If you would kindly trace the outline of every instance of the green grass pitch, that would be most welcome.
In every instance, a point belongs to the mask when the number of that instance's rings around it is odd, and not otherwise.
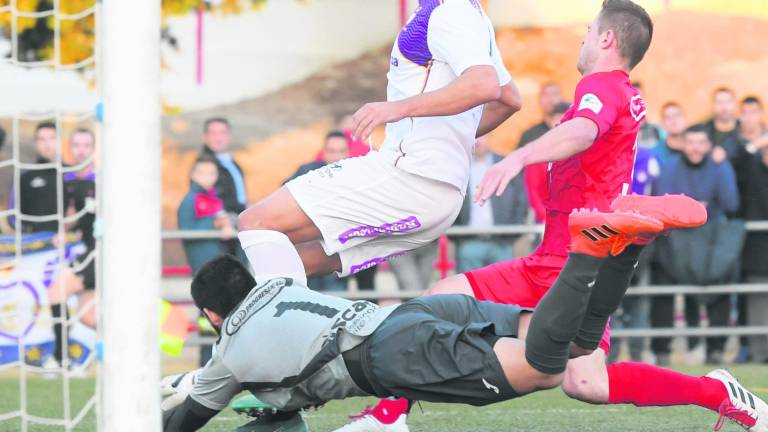
[[[550,432],[579,431],[609,432],[672,431],[710,431],[717,418],[715,414],[697,407],[653,408],[639,409],[633,406],[594,406],[567,399],[560,390],[554,390],[483,408],[444,404],[422,404],[423,411],[415,406],[409,423],[413,432],[453,431],[460,432],[543,431]],[[62,381],[30,378],[28,382],[29,409],[32,414],[54,417],[62,415]],[[356,412],[368,404],[374,403],[373,399],[353,399],[331,403],[317,411],[310,412],[307,416],[310,430],[314,432],[331,431],[344,423],[348,415]],[[748,387],[763,398],[768,398],[768,366],[752,366],[735,366],[730,370]],[[17,409],[19,401],[18,379],[4,374],[0,379],[0,414]],[[94,390],[94,379],[72,379],[70,387],[73,413],[82,407]],[[228,409],[212,420],[204,431],[229,431],[248,421]],[[95,416],[91,413],[75,431],[95,431]],[[18,431],[21,427],[18,420],[0,422],[0,432]],[[64,430],[59,427],[43,426],[30,426],[30,432]],[[687,373],[706,374],[707,368],[686,368]],[[738,427],[729,424],[724,431],[740,431]]]

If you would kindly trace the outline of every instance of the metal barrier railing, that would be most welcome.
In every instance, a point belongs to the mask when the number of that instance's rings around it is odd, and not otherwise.
[[[477,228],[465,226],[455,226],[448,229],[446,233],[448,237],[484,236],[507,235],[534,234],[539,234],[544,232],[544,224],[525,224],[523,225],[499,225],[491,227],[481,228]],[[221,238],[221,233],[217,230],[166,230],[162,232],[162,240],[203,239],[217,239]],[[744,223],[748,232],[759,232],[768,231],[768,221],[748,221]]]

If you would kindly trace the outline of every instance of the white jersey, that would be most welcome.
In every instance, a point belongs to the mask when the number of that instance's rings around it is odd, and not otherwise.
[[[400,32],[392,50],[388,78],[387,101],[397,101],[423,93],[437,90],[450,84],[467,69],[473,66],[486,65],[495,67],[500,85],[505,85],[512,80],[504,65],[496,45],[493,26],[476,0],[420,0],[419,6],[409,21]],[[467,186],[471,158],[477,129],[482,115],[483,107],[479,106],[454,116],[409,118],[387,124],[383,149],[401,153],[396,166],[411,173],[451,184],[464,192]]]

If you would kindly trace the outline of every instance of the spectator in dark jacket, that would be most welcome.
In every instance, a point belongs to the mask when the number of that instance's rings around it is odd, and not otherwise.
[[[543,116],[542,121],[523,132],[518,145],[520,147],[539,138],[552,128],[558,123],[561,116],[555,112],[556,106],[563,101],[562,92],[560,85],[554,82],[547,82],[542,85],[539,94],[539,105]]]
[[[768,147],[763,147],[768,139],[766,127],[763,123],[763,104],[757,97],[747,97],[741,103],[741,119],[742,129],[740,144],[735,155],[731,159],[736,171],[741,199],[741,216],[746,220],[763,221],[768,220]],[[768,283],[768,266],[766,266],[766,253],[768,253],[768,232],[749,232],[746,238],[741,260],[742,280],[747,283]],[[760,326],[768,325],[768,294],[743,295],[743,302],[740,302],[740,325]],[[753,362],[768,362],[768,337],[763,335],[749,337],[749,354]]]
[[[205,121],[203,138],[205,142],[200,154],[213,157],[219,172],[215,187],[218,195],[223,202],[226,211],[237,215],[247,207],[247,194],[244,176],[241,168],[234,159],[230,151],[231,129],[229,121],[224,118],[210,118]]]
[[[222,200],[224,209],[230,216],[232,220],[236,222],[236,218],[247,206],[247,193],[243,171],[237,163],[230,152],[231,128],[229,121],[225,118],[208,118],[204,124],[204,144],[200,155],[210,158],[217,164],[218,176],[215,186],[217,196]],[[221,241],[225,252],[237,256],[245,263],[246,259],[237,238]]]
[[[667,102],[661,109],[662,125],[665,131],[665,139],[663,143],[654,148],[654,153],[658,161],[662,168],[681,153],[684,143],[684,133],[688,125],[688,123],[684,109],[678,102]]]
[[[476,141],[474,159],[472,163],[468,188],[462,207],[455,224],[483,229],[492,227],[496,225],[526,224],[530,208],[527,196],[523,177],[519,176],[511,182],[500,198],[495,196],[482,207],[473,201],[472,192],[490,167],[503,158],[489,150],[487,137],[481,137]],[[520,236],[497,236],[484,235],[477,237],[458,241],[457,250],[458,271],[462,273],[491,264],[511,259],[513,254],[513,243]]]
[[[366,155],[371,149],[371,145],[359,138],[352,137],[353,116],[350,113],[349,115],[345,115],[339,119],[338,126],[338,130],[342,132],[347,139],[349,149],[346,158],[352,158]],[[323,153],[324,149],[321,149],[315,157],[315,161],[323,161],[325,157]]]
[[[734,171],[728,160],[718,163],[712,160],[711,153],[713,146],[709,138],[706,125],[697,125],[687,129],[684,136],[685,142],[681,155],[672,160],[663,170],[654,189],[654,194],[658,195],[682,193],[702,202],[707,206],[709,224],[715,224],[730,214],[735,214],[739,208],[739,198]],[[656,296],[651,299],[651,320],[653,327],[671,327],[673,322],[673,302],[671,296]],[[720,295],[704,299],[711,326],[726,326],[729,318],[730,304],[729,295]],[[661,263],[653,268],[655,282],[662,285],[684,283],[686,275],[669,272],[669,263]],[[707,362],[712,363],[721,363],[725,341],[724,337],[707,337]],[[697,326],[699,322],[699,303],[696,297],[686,296],[686,318],[689,326]],[[668,362],[670,340],[666,338],[657,338],[652,341],[652,349],[662,364]],[[693,251],[683,251],[672,257],[682,260],[694,255]],[[693,348],[699,343],[699,339],[689,339],[689,347]],[[710,244],[703,244],[696,247],[714,248],[719,246]],[[659,248],[666,243],[660,241]]]
[[[746,154],[757,154],[759,150],[768,147],[768,130],[763,120],[764,116],[764,109],[762,101],[758,98],[754,96],[747,96],[742,101],[740,105],[740,132],[735,151],[731,158]]]
[[[31,169],[23,172],[20,177],[20,196],[16,197],[14,191],[11,190],[9,208],[19,205],[19,209],[22,214],[32,216],[49,216],[56,215],[58,211],[57,201],[58,193],[58,184],[57,169],[53,167],[38,169]],[[34,136],[35,156],[35,164],[49,164],[56,161],[57,130],[55,124],[51,122],[44,122],[37,125]],[[25,233],[48,232],[58,232],[58,220],[40,222],[26,221],[21,222],[21,230]],[[12,226],[16,222],[10,221]]]
[[[733,155],[740,131],[740,125],[737,113],[737,103],[735,94],[732,89],[725,87],[720,87],[713,92],[712,100],[713,104],[712,109],[713,109],[712,118],[703,124],[706,128],[707,133],[715,149],[722,148],[729,155]],[[718,160],[717,153],[715,159]]]
[[[682,155],[671,162],[669,168],[662,173],[654,188],[654,195],[682,193],[701,201],[707,205],[708,218],[712,220],[727,214],[735,214],[739,209],[739,197],[733,168],[729,162],[715,163],[710,156],[713,146],[708,136],[705,126],[697,125],[687,129],[685,133],[685,143]]]
[[[218,177],[218,172],[215,159],[201,155],[195,162],[190,173],[190,189],[182,201],[177,212],[179,230],[211,230],[220,229],[222,238],[233,238],[235,234],[230,217],[224,209],[223,201],[218,197],[214,186]],[[188,262],[194,274],[210,259],[225,252],[220,241],[216,239],[195,239],[193,240],[184,240],[183,245]]]
[[[344,132],[340,131],[331,131],[326,135],[323,147],[321,151],[321,159],[317,160],[301,165],[294,174],[289,177],[285,182],[292,180],[311,171],[347,158],[349,154],[349,142]]]

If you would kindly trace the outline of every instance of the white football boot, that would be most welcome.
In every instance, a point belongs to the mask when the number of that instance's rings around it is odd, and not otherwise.
[[[357,415],[350,417],[351,422],[333,432],[410,432],[406,423],[407,415],[402,413],[393,423],[385,423],[374,416],[372,407],[368,407]]]
[[[743,387],[734,376],[724,369],[718,369],[706,374],[707,377],[721,381],[728,391],[729,398],[724,400],[719,408],[720,417],[713,431],[720,431],[726,418],[738,424],[748,431],[753,432],[768,432],[768,404]]]

